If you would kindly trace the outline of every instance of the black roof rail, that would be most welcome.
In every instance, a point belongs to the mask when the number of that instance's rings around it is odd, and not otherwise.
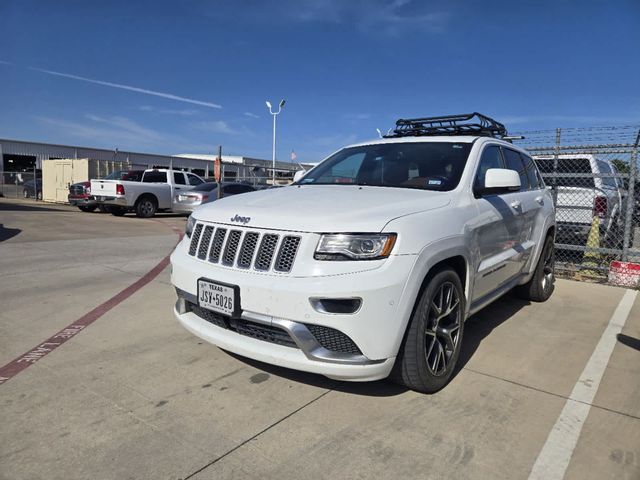
[[[452,115],[411,119],[401,119],[397,120],[395,129],[390,133],[383,137],[387,138],[414,136],[467,135],[498,137],[507,137],[507,132],[506,127],[502,124],[491,118],[477,112],[468,114]]]

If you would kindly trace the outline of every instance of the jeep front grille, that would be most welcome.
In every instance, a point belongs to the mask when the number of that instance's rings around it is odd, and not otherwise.
[[[190,256],[216,264],[221,264],[228,267],[247,269],[252,267],[256,270],[265,272],[272,271],[279,273],[288,273],[292,270],[295,258],[301,242],[301,237],[294,235],[283,235],[272,233],[263,233],[259,231],[239,228],[230,230],[226,228],[197,223],[193,231],[188,252]]]

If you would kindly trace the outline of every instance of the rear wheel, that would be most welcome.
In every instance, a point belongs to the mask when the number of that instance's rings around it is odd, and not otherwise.
[[[98,206],[99,211],[103,213],[107,213],[109,212],[109,208],[105,205],[101,204]]]
[[[554,290],[555,286],[555,258],[554,241],[553,236],[548,235],[545,241],[544,246],[533,276],[526,284],[516,287],[515,291],[518,296],[526,300],[537,302],[544,302],[550,297]]]
[[[94,206],[80,206],[78,207],[81,211],[86,212],[93,212],[98,207]]]
[[[121,207],[114,206],[110,206],[112,207],[109,207],[109,210],[112,215],[120,217],[120,216],[124,216],[126,212],[126,209]]]
[[[136,204],[135,209],[137,216],[143,218],[150,218],[154,216],[157,210],[157,203],[153,197],[146,196],[139,199]]]
[[[435,273],[422,293],[412,316],[392,374],[392,379],[414,390],[425,393],[433,393],[444,387],[448,382],[454,370],[460,351],[464,325],[465,300],[461,281],[454,270],[446,268]]]

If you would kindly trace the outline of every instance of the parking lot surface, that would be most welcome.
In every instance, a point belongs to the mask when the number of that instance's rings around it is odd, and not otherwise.
[[[185,217],[162,215],[153,220],[80,212],[74,208],[0,198],[0,367],[12,375],[0,380],[0,479],[134,478],[206,479],[233,478],[455,478],[528,479],[535,467],[569,449],[568,465],[560,471],[551,464],[549,478],[587,479],[640,479],[640,302],[634,292],[608,286],[559,280],[553,297],[544,304],[532,304],[506,296],[470,319],[466,327],[459,370],[447,388],[433,395],[422,395],[385,382],[343,383],[238,358],[196,338],[179,326],[171,311],[175,298],[165,260],[179,238],[175,229],[184,229]],[[83,325],[63,342],[46,342],[70,326]],[[563,413],[569,407],[584,413],[584,422],[574,422]],[[615,332],[612,355],[601,355],[610,330]],[[583,387],[596,393],[590,402],[573,397]],[[604,371],[601,381],[592,375],[592,367]]]

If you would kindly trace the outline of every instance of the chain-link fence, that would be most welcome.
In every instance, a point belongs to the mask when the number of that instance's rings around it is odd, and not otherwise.
[[[640,126],[580,128],[520,132],[526,138],[520,142],[533,156],[546,183],[551,188],[556,206],[556,267],[558,274],[580,279],[602,281],[625,286],[640,287],[640,230],[640,176],[638,172],[638,156],[640,133]]]
[[[18,172],[0,171],[0,196],[11,198],[30,198],[42,200],[42,177],[40,172]]]

